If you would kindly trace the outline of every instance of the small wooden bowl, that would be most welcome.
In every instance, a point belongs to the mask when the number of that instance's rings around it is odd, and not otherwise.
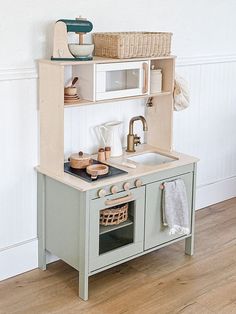
[[[75,87],[65,87],[64,90],[64,94],[69,96],[73,96],[77,94],[77,88]]]
[[[91,175],[92,178],[95,178],[100,175],[104,175],[108,173],[109,169],[110,168],[106,165],[102,164],[95,164],[87,166],[86,171],[89,175]]]

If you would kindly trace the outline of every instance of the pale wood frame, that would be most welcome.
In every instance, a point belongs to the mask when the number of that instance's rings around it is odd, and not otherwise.
[[[95,96],[95,88],[96,64],[115,63],[141,61],[145,61],[163,68],[165,73],[163,86],[164,90],[162,93],[153,95],[149,94],[137,96],[108,100],[99,101],[98,103],[105,102],[128,100],[153,97],[153,107],[147,109],[146,116],[149,130],[147,134],[147,143],[155,147],[168,151],[172,151],[173,114],[173,105],[172,94],[174,82],[174,78],[175,56],[168,57],[148,58],[126,59],[125,60],[104,58],[94,58],[94,60],[85,62],[78,61],[74,62],[70,61],[57,61],[41,60],[39,63],[39,99],[40,121],[40,169],[45,172],[61,177],[64,172],[64,107],[64,92],[65,66],[72,66],[72,73],[78,75],[81,68],[84,76],[86,72],[86,67],[89,68],[88,76],[91,80],[91,94],[88,90],[88,85],[85,86],[84,93],[89,99],[83,101],[81,105],[92,104],[96,105]],[[72,105],[80,107],[81,103]]]

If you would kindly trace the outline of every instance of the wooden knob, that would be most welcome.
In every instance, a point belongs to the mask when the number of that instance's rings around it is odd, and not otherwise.
[[[105,189],[100,189],[98,192],[98,196],[101,198],[105,196],[106,196],[106,192]]]
[[[114,185],[114,186],[111,187],[111,193],[114,194],[118,192],[118,187]]]
[[[129,190],[130,188],[130,183],[129,182],[125,182],[123,185],[124,190]]]
[[[142,185],[142,181],[139,179],[138,178],[135,182],[135,186],[137,187],[141,187]]]

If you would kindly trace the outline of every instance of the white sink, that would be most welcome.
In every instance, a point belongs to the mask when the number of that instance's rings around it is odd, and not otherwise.
[[[140,164],[147,165],[160,165],[160,164],[172,162],[177,160],[177,158],[173,158],[162,155],[155,152],[151,152],[149,153],[145,153],[131,157],[127,158],[127,160],[133,161]]]

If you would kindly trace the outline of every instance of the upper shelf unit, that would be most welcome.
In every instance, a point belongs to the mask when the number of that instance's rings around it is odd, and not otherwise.
[[[167,57],[134,59],[128,59],[122,60],[118,59],[96,58],[91,61],[81,62],[40,60],[39,65],[39,100],[40,122],[40,166],[42,170],[55,175],[59,177],[64,174],[64,107],[86,105],[107,102],[136,99],[148,97],[154,97],[152,107],[148,108],[146,118],[149,126],[149,130],[147,136],[147,143],[166,150],[170,150],[172,146],[173,101],[172,96],[174,79],[175,57],[171,56]],[[76,84],[80,98],[78,102],[69,105],[65,105],[64,98],[64,88],[74,76],[79,76],[79,80]],[[160,93],[150,93],[150,73],[152,65],[162,70],[162,89]]]
[[[64,86],[67,86],[73,77],[78,77],[79,79],[76,85],[80,99],[76,101],[66,102],[65,107],[90,105],[92,104],[108,102],[112,101],[129,100],[140,98],[163,96],[171,94],[173,90],[174,65],[175,57],[173,56],[167,56],[169,57],[149,58],[121,59],[99,58],[95,57],[93,61],[77,61],[73,62],[69,61],[53,61],[43,60],[40,62],[53,66],[62,67],[64,70]],[[152,93],[150,88],[151,80],[150,75],[152,66],[162,70],[162,88],[160,91]]]

